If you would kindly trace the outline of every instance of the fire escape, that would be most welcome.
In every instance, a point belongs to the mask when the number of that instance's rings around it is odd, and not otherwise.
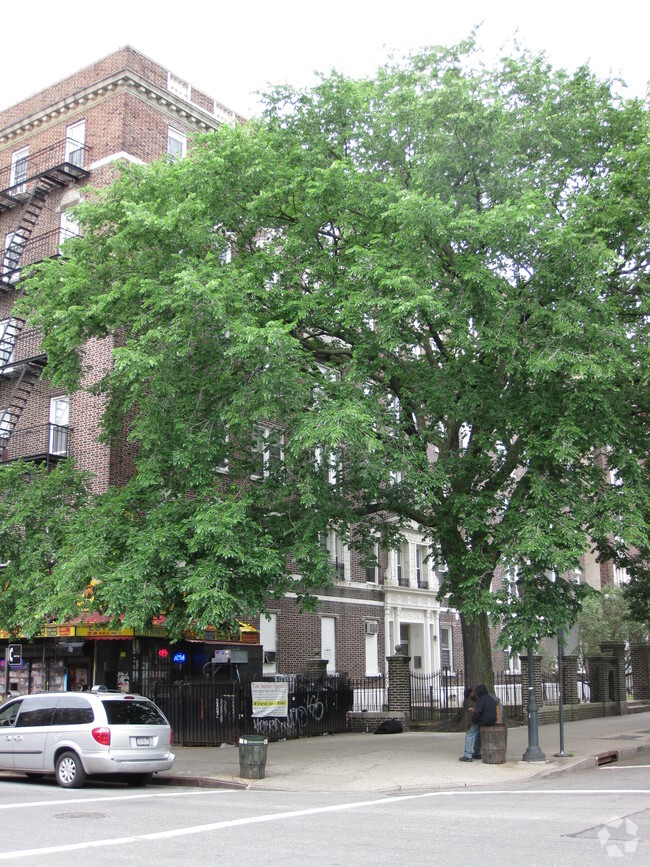
[[[21,285],[21,272],[25,265],[33,264],[57,252],[59,244],[65,239],[59,230],[38,236],[35,232],[49,194],[88,177],[89,173],[83,166],[86,146],[68,139],[30,155],[0,171],[0,213],[20,209],[16,227],[7,237],[0,281],[0,293],[14,292],[16,301],[25,293]],[[0,380],[10,381],[12,385],[8,402],[0,413],[0,462],[20,457],[48,458],[51,451],[50,442],[57,435],[50,424],[17,433],[25,435],[25,442],[10,444],[24,409],[48,359],[40,347],[40,335],[33,329],[27,329],[25,319],[11,315],[0,327]]]

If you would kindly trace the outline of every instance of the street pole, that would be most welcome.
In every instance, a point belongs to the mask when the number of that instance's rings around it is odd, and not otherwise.
[[[563,707],[564,695],[563,672],[563,654],[564,648],[563,631],[560,627],[557,634],[558,654],[559,701],[559,725],[560,747],[559,752],[555,754],[555,757],[564,757],[566,754],[564,748],[564,728]]]
[[[523,761],[532,762],[542,762],[546,760],[545,755],[539,747],[538,732],[538,710],[535,697],[534,690],[533,651],[532,646],[527,649],[528,669],[529,692],[528,711],[528,746],[522,757]]]

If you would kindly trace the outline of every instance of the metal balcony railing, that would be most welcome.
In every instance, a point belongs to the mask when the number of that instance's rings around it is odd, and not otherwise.
[[[3,329],[0,322],[0,377],[11,377],[18,366],[26,361],[41,360],[46,356],[41,347],[42,334],[39,328],[28,328],[21,330],[15,340],[11,339],[7,336],[2,340]]]
[[[63,426],[50,423],[22,429],[15,430],[8,441],[3,435],[3,431],[0,422],[0,464],[21,459],[31,461],[53,463],[68,456],[71,430],[68,426]]]
[[[3,259],[1,281],[7,284],[14,284],[20,279],[22,270],[25,266],[32,265],[59,254],[60,246],[68,239],[76,236],[76,233],[64,228],[58,228],[42,234],[31,239],[25,246],[20,257],[15,256],[11,251],[6,251]]]
[[[15,207],[26,200],[34,181],[41,178],[46,178],[64,186],[72,181],[87,177],[89,173],[84,167],[88,150],[86,146],[70,138],[66,138],[35,153],[29,153],[0,170],[0,212]]]

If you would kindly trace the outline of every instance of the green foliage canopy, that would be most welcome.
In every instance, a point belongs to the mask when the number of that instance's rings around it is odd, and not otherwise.
[[[619,98],[586,68],[570,76],[523,52],[491,69],[473,68],[471,45],[434,50],[382,68],[373,80],[354,81],[334,73],[306,92],[281,87],[269,95],[263,119],[197,138],[190,158],[174,163],[124,167],[121,178],[78,209],[84,237],[67,242],[63,259],[45,263],[28,285],[29,317],[43,329],[50,377],[73,390],[83,381],[85,341],[115,335],[114,365],[96,389],[107,396],[106,437],[117,435],[125,423],[137,451],[137,476],[123,488],[96,499],[76,528],[80,547],[61,551],[59,569],[103,577],[99,598],[106,610],[141,619],[163,610],[203,623],[261,608],[267,591],[308,593],[329,574],[319,536],[331,525],[369,557],[376,537],[389,547],[405,524],[419,526],[436,558],[449,567],[441,591],[482,634],[466,632],[466,656],[477,641],[483,646],[488,615],[506,615],[504,639],[518,647],[576,618],[581,592],[546,580],[549,569],[564,573],[593,545],[603,549],[616,538],[620,556],[648,544],[648,486],[641,461],[648,455],[648,176],[650,164],[647,106]],[[252,432],[282,426],[284,459],[250,485]],[[490,588],[495,568],[505,563],[518,569],[522,593],[507,598]],[[303,578],[295,583],[285,575],[288,559]],[[617,485],[608,484],[606,470],[616,469]]]

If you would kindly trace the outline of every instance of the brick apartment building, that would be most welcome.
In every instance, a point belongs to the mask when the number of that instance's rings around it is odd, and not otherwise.
[[[69,210],[82,199],[84,185],[102,186],[112,181],[118,160],[145,163],[165,156],[184,157],[192,133],[216,129],[221,123],[242,121],[220,103],[130,47],[125,47],[0,113],[0,241],[4,246],[0,293],[0,463],[21,458],[54,464],[64,456],[73,456],[80,468],[92,472],[97,493],[124,482],[133,469],[126,448],[98,442],[103,402],[84,390],[67,395],[41,377],[46,360],[40,348],[38,332],[11,313],[27,266],[57,253],[60,243],[78,231]],[[444,565],[430,562],[418,533],[408,531],[399,551],[377,551],[379,567],[369,570],[330,532],[327,545],[339,579],[320,594],[316,611],[301,614],[291,596],[272,603],[269,617],[258,619],[265,674],[296,672],[315,655],[328,660],[328,671],[344,671],[354,676],[384,674],[386,657],[400,644],[407,645],[413,671],[424,673],[462,666],[461,630],[457,615],[435,599]],[[134,687],[142,682],[145,662],[148,675],[173,657],[161,629],[130,636],[112,634],[99,622],[55,627],[27,653],[28,670],[16,674],[21,690],[96,682]],[[93,384],[112,363],[112,338],[90,342],[86,353],[91,368],[86,385]],[[209,658],[209,645],[184,649],[187,667],[181,674],[198,675]],[[507,667],[503,657],[495,654],[495,667]],[[595,572],[587,580],[599,584]],[[143,648],[151,641],[149,658]]]
[[[41,378],[46,359],[40,349],[38,333],[11,313],[23,272],[31,264],[56,253],[61,243],[77,231],[69,210],[82,199],[84,185],[101,186],[111,182],[118,160],[146,163],[166,155],[184,157],[192,133],[208,131],[241,118],[204,93],[130,47],[125,47],[0,113],[0,240],[4,245],[0,298],[0,441],[2,462],[21,458],[53,464],[64,456],[71,455],[82,469],[92,472],[97,493],[124,482],[132,468],[126,448],[98,442],[103,402],[84,390],[68,395]],[[452,665],[460,652],[460,631],[456,616],[435,602],[438,578],[415,534],[410,534],[401,551],[380,553],[378,569],[365,570],[332,533],[328,543],[340,579],[322,595],[316,613],[300,613],[290,597],[275,604],[270,617],[260,623],[266,673],[295,671],[304,666],[305,659],[319,654],[328,660],[328,671],[343,670],[355,675],[384,673],[386,653],[407,642],[415,670],[434,671],[444,664]],[[91,370],[85,385],[92,385],[111,364],[113,344],[110,338],[89,343],[86,351]],[[93,677],[101,676],[101,666],[118,669],[120,682],[127,680],[118,663],[95,653]]]

